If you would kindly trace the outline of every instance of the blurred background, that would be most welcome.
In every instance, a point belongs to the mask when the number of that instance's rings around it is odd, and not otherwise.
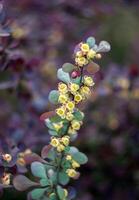
[[[36,152],[40,152],[42,146],[48,143],[49,137],[43,122],[40,121],[39,117],[43,112],[51,110],[52,108],[48,101],[48,94],[51,89],[56,88],[57,81],[56,74],[56,70],[65,62],[73,62],[72,56],[75,45],[89,36],[94,36],[98,42],[102,40],[106,40],[111,44],[112,48],[111,52],[103,56],[99,63],[101,70],[94,77],[96,84],[91,97],[88,102],[83,105],[83,109],[86,114],[83,127],[80,131],[78,139],[74,144],[89,156],[89,161],[86,165],[81,167],[81,176],[79,180],[71,182],[77,190],[77,200],[135,200],[139,199],[139,58],[138,54],[139,50],[139,0],[118,0],[114,1],[106,0],[43,0],[4,0],[4,7],[8,20],[9,26],[12,30],[12,38],[1,41],[6,53],[1,55],[0,66],[0,149],[8,145],[16,145],[22,150],[29,148]],[[1,200],[25,200],[26,193],[18,193],[11,190],[6,190]]]

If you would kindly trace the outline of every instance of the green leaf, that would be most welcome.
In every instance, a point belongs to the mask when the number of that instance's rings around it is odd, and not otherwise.
[[[31,195],[32,199],[37,200],[41,198],[44,194],[46,190],[45,188],[37,188],[39,189],[35,189],[31,191]]]
[[[81,77],[78,77],[74,79],[71,79],[71,82],[74,83],[78,84],[79,86],[81,79]]]
[[[65,185],[69,182],[69,178],[65,172],[59,172],[59,178],[58,176],[59,182],[60,184]]]
[[[88,37],[86,41],[90,47],[91,49],[95,44],[95,38],[93,37]]]
[[[60,199],[60,200],[64,200],[65,198],[65,194],[64,189],[60,186],[58,184],[57,188],[57,192]]]
[[[58,90],[52,90],[49,94],[48,98],[50,102],[54,104],[58,104],[59,93]]]
[[[87,157],[84,153],[79,152],[75,152],[77,153],[73,154],[73,159],[79,163],[80,164],[84,164],[88,162],[88,158]]]
[[[32,174],[36,177],[43,178],[47,178],[45,168],[43,164],[39,162],[35,161],[37,162],[33,162],[31,165],[31,170]]]
[[[62,67],[62,70],[67,73],[69,73],[73,71],[73,70],[77,68],[72,64],[70,63],[64,63]]]
[[[50,185],[49,180],[47,179],[42,179],[41,178],[40,183],[42,187]]]
[[[69,152],[69,154],[74,155],[76,153],[80,151],[75,147],[71,146]]]
[[[55,160],[56,153],[53,147],[48,153],[47,159],[48,158],[52,160]]]
[[[56,131],[52,130],[48,130],[49,134],[53,136],[57,136],[58,134]]]
[[[82,121],[84,117],[84,114],[81,112],[77,110],[74,112],[74,118],[79,121]]]
[[[49,200],[57,200],[57,197],[55,193],[53,193],[49,196]]]
[[[57,72],[57,75],[58,79],[66,83],[69,83],[70,82],[70,78],[69,74],[63,71],[61,67]]]
[[[54,128],[52,123],[50,119],[46,119],[45,122],[45,124],[48,128],[53,130]]]

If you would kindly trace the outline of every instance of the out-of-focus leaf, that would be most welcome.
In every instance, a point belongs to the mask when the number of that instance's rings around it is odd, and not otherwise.
[[[46,173],[46,171],[44,165],[42,163],[35,161],[37,162],[33,162],[31,165],[31,170],[32,174],[36,177],[43,178],[47,178]]]
[[[58,104],[58,100],[59,94],[58,90],[52,90],[49,94],[48,98],[50,102],[54,104]]]
[[[71,200],[75,198],[76,196],[76,191],[73,187],[69,187],[68,190],[68,199]]]
[[[48,118],[53,117],[55,115],[55,111],[51,111],[43,113],[40,117],[40,120],[44,121],[45,120]]]
[[[86,41],[90,47],[91,49],[95,44],[95,38],[93,37],[89,37],[89,39],[88,37]]]
[[[28,154],[24,156],[24,161],[25,159],[26,164],[31,164],[33,162],[38,161],[44,163],[45,163],[47,162],[40,157],[40,156],[35,153],[30,153],[32,154]]]
[[[49,200],[57,200],[57,197],[55,193],[53,193],[49,196]]]
[[[99,71],[100,67],[99,65],[93,62],[89,64],[88,64],[86,68],[87,72],[91,74],[94,74]]]
[[[97,52],[109,52],[111,48],[110,44],[106,41],[101,41],[99,44],[98,49],[97,47]]]
[[[66,83],[69,83],[70,82],[70,78],[69,74],[63,71],[61,67],[57,72],[57,75],[58,79]]]
[[[41,198],[44,194],[46,190],[46,188],[39,188],[35,189],[31,191],[31,195],[32,199],[37,200]]]
[[[51,145],[47,145],[43,147],[41,152],[41,156],[43,159],[47,158],[48,153],[52,147]]]
[[[72,72],[75,68],[76,70],[76,66],[72,65],[74,64],[68,63],[64,63],[62,67],[62,70],[67,73],[68,73]]]
[[[13,180],[13,184],[16,190],[20,191],[24,191],[31,187],[37,186],[41,185],[37,183],[32,181],[23,175],[17,175]]]

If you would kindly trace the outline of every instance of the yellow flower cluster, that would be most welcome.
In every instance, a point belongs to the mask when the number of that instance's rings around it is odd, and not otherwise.
[[[67,169],[66,172],[67,173],[69,177],[73,178],[77,176],[78,172],[77,173],[76,168],[79,168],[80,166],[80,164],[73,159],[71,155],[67,155],[66,158],[67,161],[70,161],[71,165],[72,168]]]
[[[18,155],[17,164],[19,164],[21,166],[25,166],[26,164],[24,157],[27,155],[31,154],[33,152],[29,149],[27,149],[23,152],[20,152]]]
[[[66,136],[61,137],[63,138],[51,137],[51,142],[50,143],[53,147],[57,148],[57,151],[60,152],[64,151],[65,147],[69,145],[70,139],[70,137],[66,135]]]
[[[99,59],[101,58],[101,54],[97,54],[96,51],[91,48],[90,47],[88,43],[80,43],[79,46],[79,50],[76,52],[75,57],[75,64],[76,62],[77,66],[82,67],[86,65],[92,60],[95,58]]]

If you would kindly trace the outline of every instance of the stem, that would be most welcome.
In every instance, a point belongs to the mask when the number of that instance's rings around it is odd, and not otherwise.
[[[59,182],[58,178],[61,165],[63,157],[63,153],[61,151],[61,154],[59,156],[59,160],[58,164],[57,169],[56,181],[55,188],[54,187],[56,195],[58,199],[59,200],[59,198],[57,192],[56,186],[57,186]],[[83,66],[81,69],[81,74],[80,83],[80,87],[82,85],[83,71]],[[64,135],[66,134],[70,126],[71,122],[68,122],[68,125]]]

